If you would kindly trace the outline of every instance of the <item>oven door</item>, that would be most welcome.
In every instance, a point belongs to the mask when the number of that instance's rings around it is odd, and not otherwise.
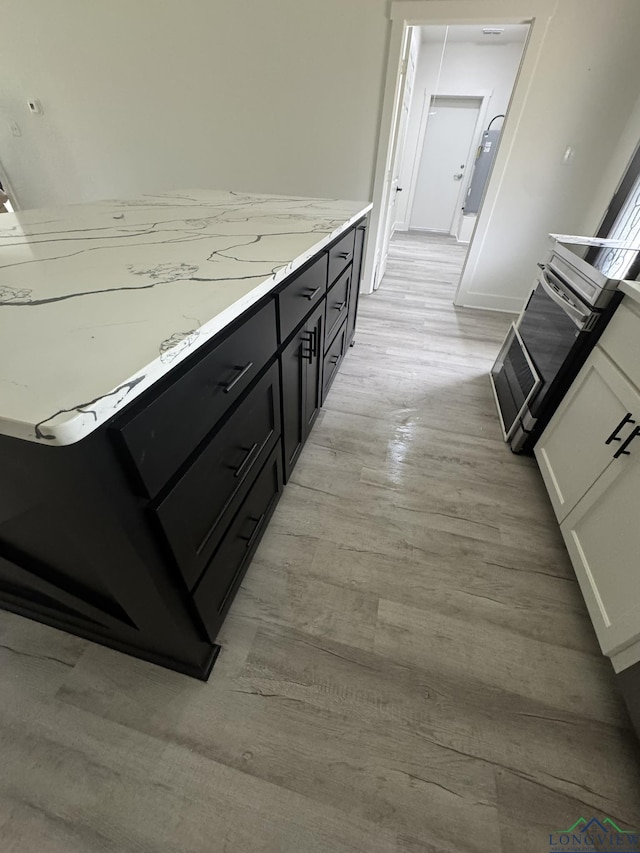
[[[518,324],[518,330],[525,348],[541,379],[542,389],[531,402],[530,408],[531,414],[535,417],[540,409],[547,390],[571,357],[571,351],[576,345],[578,337],[589,329],[598,315],[569,291],[561,287],[560,283],[547,271],[543,271],[537,287],[533,292]]]
[[[505,441],[509,440],[520,423],[520,419],[527,410],[531,400],[543,383],[524,345],[516,326],[512,324],[491,372],[490,377]]]

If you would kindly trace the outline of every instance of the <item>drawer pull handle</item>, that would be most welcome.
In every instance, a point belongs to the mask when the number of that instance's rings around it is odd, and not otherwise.
[[[345,305],[346,305],[346,301],[343,301],[333,306],[335,310],[342,311]]]
[[[308,300],[312,301],[319,292],[320,292],[321,288],[322,287],[316,287],[311,293],[307,294],[305,294]]]
[[[243,460],[234,473],[234,477],[236,478],[240,477],[249,464],[253,459],[255,452],[259,447],[258,443],[254,443],[252,447],[248,451],[245,456]]]
[[[621,441],[621,438],[619,437],[619,433],[627,423],[633,424],[637,423],[632,418],[632,413],[628,412],[623,418],[618,425],[607,439],[606,438],[605,444],[608,445],[614,441]]]
[[[250,371],[253,366],[253,362],[249,362],[247,365],[241,368],[237,368],[239,372],[234,379],[223,388],[223,393],[229,393],[240,380]]]
[[[246,546],[245,546],[248,551],[254,543],[261,528],[266,515],[266,513],[262,513],[262,515],[257,519],[249,519],[251,520],[255,520],[256,524],[253,531],[249,537],[242,537],[247,539]]]
[[[341,259],[346,259],[350,257],[350,253],[346,251],[341,251],[336,254],[336,258],[337,257]]]
[[[615,459],[619,458],[622,455],[630,455],[630,451],[626,449],[640,432],[640,427],[636,426],[630,434],[626,440],[616,452],[613,457]]]

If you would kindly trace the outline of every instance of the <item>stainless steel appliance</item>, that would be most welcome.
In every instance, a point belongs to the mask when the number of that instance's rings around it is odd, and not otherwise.
[[[538,265],[540,269],[533,291],[517,322],[512,325],[490,374],[504,436],[514,452],[530,452],[609,320],[622,297],[617,291],[619,280],[606,274],[613,252],[618,259],[615,268],[633,269],[640,257],[640,249],[627,246],[615,241],[552,234],[553,243],[545,262]]]
[[[501,130],[493,130],[489,127],[483,134],[474,165],[472,176],[464,204],[464,214],[477,214],[497,151]]]

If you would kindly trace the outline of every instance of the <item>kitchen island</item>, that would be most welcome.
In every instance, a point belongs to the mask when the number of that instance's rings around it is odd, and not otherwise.
[[[207,678],[219,649],[214,639],[354,334],[368,203],[186,190],[135,199],[3,215],[0,225],[0,606],[193,676]]]

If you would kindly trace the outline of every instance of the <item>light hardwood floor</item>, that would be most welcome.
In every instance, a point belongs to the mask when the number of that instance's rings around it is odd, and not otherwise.
[[[464,251],[449,239],[407,235],[394,239],[387,275],[378,294],[362,298],[355,347],[348,355],[222,630],[223,651],[206,685],[11,615],[0,613],[0,732],[1,736],[0,845],[1,853],[240,853],[265,850],[274,853],[481,853],[547,851],[549,832],[568,827],[580,817],[609,816],[627,828],[640,828],[640,760],[607,660],[602,659],[535,462],[512,455],[502,441],[486,375],[511,318],[451,307]]]

